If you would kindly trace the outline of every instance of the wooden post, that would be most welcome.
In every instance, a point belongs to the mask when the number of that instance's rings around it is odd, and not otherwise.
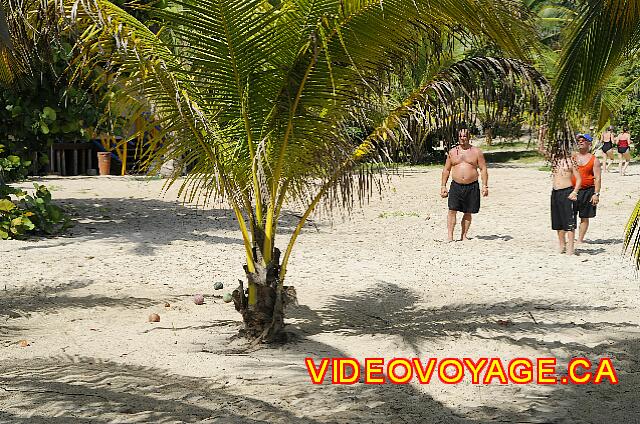
[[[78,175],[78,151],[75,147],[73,150],[73,165],[74,175]]]
[[[66,163],[65,159],[64,150],[60,149],[62,150],[58,150],[58,162],[60,170],[60,175],[65,177],[66,173]]]
[[[124,142],[122,149],[122,155],[121,159],[122,165],[121,170],[121,174],[123,177],[126,173],[127,157],[127,147],[128,145],[125,139]]]

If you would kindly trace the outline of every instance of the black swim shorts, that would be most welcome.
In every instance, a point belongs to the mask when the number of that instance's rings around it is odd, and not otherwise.
[[[450,210],[453,210],[466,213],[477,213],[480,208],[480,190],[478,180],[468,184],[460,184],[452,180],[448,196],[448,206]]]
[[[568,187],[563,189],[553,189],[551,195],[551,214],[552,230],[573,231],[576,229],[576,216],[574,210],[574,201],[571,201],[568,197],[574,188],[572,187]]]
[[[620,154],[624,154],[625,153],[629,150],[629,146],[622,147],[618,146],[618,151]]]
[[[579,215],[580,218],[592,218],[596,216],[596,206],[591,203],[591,199],[595,192],[595,186],[584,188],[579,190],[577,198],[577,202],[575,204],[575,213]]]

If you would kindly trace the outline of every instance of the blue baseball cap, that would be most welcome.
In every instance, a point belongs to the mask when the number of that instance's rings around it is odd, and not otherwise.
[[[586,139],[590,144],[593,140],[592,136],[588,134],[580,134],[579,133],[578,138],[582,138]]]

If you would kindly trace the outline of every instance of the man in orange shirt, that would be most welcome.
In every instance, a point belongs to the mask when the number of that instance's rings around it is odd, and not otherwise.
[[[589,219],[596,216],[596,208],[600,198],[601,180],[601,166],[600,162],[594,155],[590,153],[592,138],[589,134],[580,134],[578,137],[578,151],[572,156],[578,166],[578,170],[582,178],[581,186],[577,197],[577,201],[575,205],[575,212],[580,218],[579,231],[577,243],[583,243],[585,235],[589,226]],[[573,182],[575,185],[575,177],[573,177]]]

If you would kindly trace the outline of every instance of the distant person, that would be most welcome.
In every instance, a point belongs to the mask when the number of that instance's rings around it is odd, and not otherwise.
[[[599,161],[590,151],[592,141],[592,137],[588,134],[580,134],[578,137],[578,151],[572,156],[577,164],[582,181],[575,206],[575,210],[581,220],[579,226],[579,231],[577,243],[583,243],[587,231],[589,226],[589,219],[596,217],[596,208],[599,202],[601,185],[601,166]],[[575,185],[577,181],[576,177],[572,177],[572,183]]]
[[[617,140],[617,144],[619,156],[620,163],[619,164],[619,172],[622,176],[626,175],[626,171],[628,166],[631,159],[630,149],[631,145],[631,137],[627,126],[623,127],[623,132],[618,135]]]
[[[565,252],[569,255],[575,255],[574,242],[575,238],[576,222],[575,205],[581,184],[581,176],[574,160],[568,157],[556,158],[552,158],[548,151],[544,148],[544,140],[540,139],[538,148],[539,152],[543,155],[551,162],[553,179],[553,188],[551,194],[551,217],[552,229],[557,231],[558,240],[559,244],[558,249],[559,254]],[[572,181],[572,176],[575,181]]]
[[[606,131],[602,135],[602,141],[603,143],[601,148],[602,154],[602,158],[603,172],[610,172],[609,167],[609,160],[613,165],[614,157],[614,143],[615,139],[614,128],[613,126],[609,126]]]
[[[481,150],[470,144],[470,134],[468,129],[461,129],[458,133],[459,144],[450,150],[442,173],[441,186],[441,198],[448,198],[448,214],[447,218],[448,242],[454,241],[453,235],[457,219],[457,212],[463,212],[461,236],[460,240],[468,240],[467,235],[472,219],[472,215],[478,212],[480,208],[480,191],[483,197],[488,196],[488,173],[485,159]],[[452,180],[449,192],[446,185],[452,171]],[[479,174],[479,170],[483,185],[481,191],[478,182]]]

